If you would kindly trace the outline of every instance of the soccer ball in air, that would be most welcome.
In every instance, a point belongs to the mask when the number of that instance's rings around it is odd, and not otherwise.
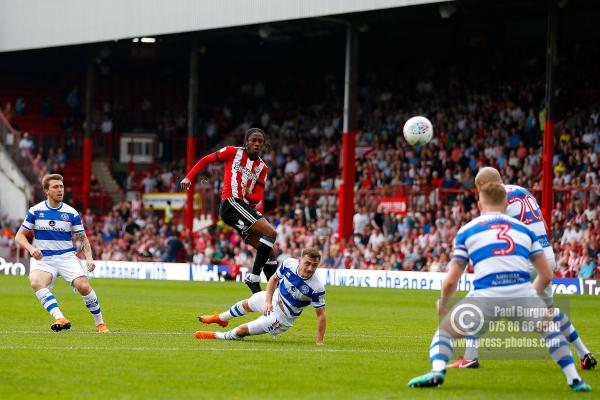
[[[432,139],[433,133],[433,129],[432,124],[427,118],[420,116],[416,116],[409,119],[405,124],[403,129],[403,133],[406,140],[410,145],[414,146],[418,146],[426,144]]]

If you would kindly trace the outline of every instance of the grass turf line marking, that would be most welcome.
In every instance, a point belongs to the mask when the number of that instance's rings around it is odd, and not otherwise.
[[[83,350],[104,351],[195,351],[208,351],[219,352],[223,351],[238,352],[256,352],[257,348],[216,348],[212,347],[204,348],[200,347],[196,348],[188,348],[176,347],[170,348],[148,347],[111,347],[89,346],[0,346],[0,350],[70,350],[79,351]],[[388,353],[392,354],[401,353],[422,353],[422,351],[410,350],[379,350],[357,349],[328,349],[324,348],[314,349],[297,349],[273,348],[262,349],[261,347],[260,352],[296,352],[319,353],[323,352],[334,353]]]
[[[381,335],[359,334],[327,334],[326,337],[347,337],[351,338],[355,337],[360,338],[387,338],[410,339],[425,339],[430,340],[429,337],[414,335]],[[111,331],[111,335],[129,335],[133,336],[140,335],[138,336],[153,335],[193,335],[193,332],[138,332],[116,331]],[[53,335],[57,335],[56,332],[48,331],[28,331],[24,330],[22,331],[0,331],[0,334],[8,335],[13,334],[30,334]],[[57,334],[73,335],[98,335],[98,333],[94,331],[75,331],[71,330],[67,332]],[[305,337],[314,336],[314,334],[305,334],[299,333],[294,335],[296,336]]]

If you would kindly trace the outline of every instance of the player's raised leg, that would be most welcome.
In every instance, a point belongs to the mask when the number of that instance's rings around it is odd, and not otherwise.
[[[200,322],[207,324],[217,324],[222,327],[228,326],[228,321],[234,318],[243,316],[250,312],[257,312],[262,311],[264,304],[266,292],[260,292],[256,293],[248,299],[241,300],[233,305],[228,310],[218,314],[204,315],[199,317]]]
[[[250,227],[248,237],[246,242],[256,248],[256,255],[253,267],[251,273],[247,274],[245,281],[254,294],[260,290],[260,274],[273,252],[273,248],[276,240],[276,232],[272,225],[264,218],[262,218]]]
[[[276,258],[272,255],[265,264],[263,268],[263,273],[264,273],[267,280],[268,281],[275,273],[277,269],[278,265]]]
[[[70,329],[71,323],[65,318],[58,305],[58,303],[55,297],[49,288],[53,278],[53,275],[49,272],[37,269],[31,271],[30,276],[30,280],[31,286],[36,296],[42,305],[55,320],[55,322],[51,325],[51,329],[57,332],[62,330]]]

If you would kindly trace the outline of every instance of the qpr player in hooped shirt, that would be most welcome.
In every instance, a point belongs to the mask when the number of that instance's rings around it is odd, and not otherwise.
[[[232,318],[243,316],[249,312],[262,312],[263,315],[255,320],[226,332],[199,331],[194,335],[199,339],[211,339],[240,340],[247,335],[258,335],[266,333],[276,336],[290,329],[305,307],[312,305],[317,315],[317,329],[316,342],[319,346],[323,344],[326,326],[325,303],[325,287],[316,273],[321,257],[318,251],[307,248],[302,251],[300,260],[293,258],[288,258],[284,260],[274,276],[269,280],[266,291],[256,293],[248,299],[239,301],[220,314],[206,315],[199,317],[200,322],[207,324],[217,324],[224,328]]]
[[[66,282],[74,287],[81,295],[84,303],[90,312],[96,324],[96,330],[101,333],[108,333],[109,331],[104,322],[97,296],[90,284],[87,274],[76,255],[77,250],[73,241],[79,241],[83,252],[86,258],[86,264],[88,271],[92,272],[95,268],[91,246],[84,230],[80,215],[74,208],[62,202],[64,195],[63,176],[56,174],[43,176],[42,185],[47,199],[30,208],[15,238],[16,242],[30,253],[30,277],[31,286],[42,305],[55,320],[50,329],[56,331],[70,329],[71,323],[63,314],[54,295],[50,290],[54,285],[57,276],[61,276]],[[34,238],[33,244],[29,243],[26,236],[27,231],[32,231]]]

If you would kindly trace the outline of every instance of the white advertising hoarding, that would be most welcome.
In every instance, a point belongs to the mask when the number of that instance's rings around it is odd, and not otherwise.
[[[96,270],[90,274],[91,277],[104,278],[167,280],[196,281],[219,281],[224,279],[224,275],[229,273],[230,267],[219,265],[201,265],[185,263],[142,262],[107,261],[96,261]],[[336,286],[397,289],[440,290],[446,273],[373,270],[361,270],[329,269],[321,268],[316,271],[326,286]],[[553,293],[560,294],[600,295],[600,281],[591,279],[587,280],[575,278],[553,278]],[[470,291],[473,287],[473,274],[464,274],[458,282],[458,291]],[[23,275],[26,268],[16,264],[17,268],[12,272],[4,271],[5,274],[11,274]],[[242,280],[247,272],[247,268],[240,268],[240,273],[237,278],[238,282]],[[81,264],[85,266],[85,260]]]

